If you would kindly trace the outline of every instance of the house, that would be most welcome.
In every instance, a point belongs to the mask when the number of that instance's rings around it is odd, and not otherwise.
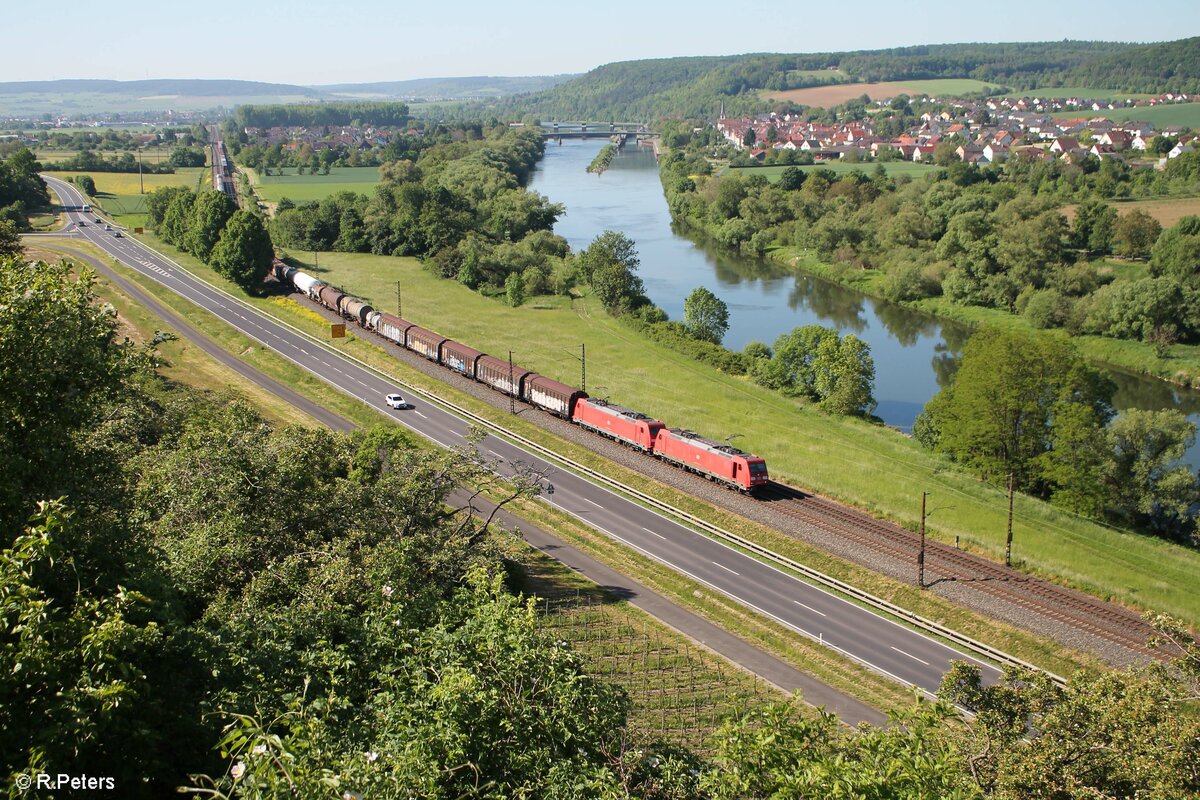
[[[1055,138],[1050,146],[1050,151],[1061,154],[1080,149],[1079,143],[1075,138],[1063,136]]]
[[[1133,137],[1128,132],[1117,130],[1113,130],[1101,134],[1097,139],[1097,143],[1105,145],[1110,145],[1117,151],[1125,150],[1131,147]]]
[[[1185,153],[1193,152],[1195,148],[1194,149],[1195,142],[1185,144],[1181,141],[1179,141],[1166,156],[1170,159],[1176,158]]]
[[[988,163],[995,163],[1005,160],[1008,155],[1008,149],[1000,145],[993,143],[988,143],[982,149],[982,154]]]

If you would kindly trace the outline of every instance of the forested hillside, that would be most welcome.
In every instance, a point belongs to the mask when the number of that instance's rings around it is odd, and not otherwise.
[[[1145,46],[1108,42],[974,43],[924,46],[843,53],[769,54],[641,60],[607,64],[546,91],[502,99],[486,106],[504,115],[530,114],[547,118],[603,120],[648,120],[665,117],[714,117],[723,106],[730,116],[765,110],[767,104],[756,92],[761,89],[782,90],[835,83],[956,78],[973,78],[1016,91],[1068,85],[1145,92],[1171,91],[1200,92],[1200,48],[1196,39]],[[478,114],[480,107],[472,106],[470,113]]]

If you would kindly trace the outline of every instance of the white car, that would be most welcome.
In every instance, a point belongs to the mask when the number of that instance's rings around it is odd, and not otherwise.
[[[401,395],[394,393],[387,395],[385,399],[386,404],[392,408],[398,410],[410,407],[410,405]]]

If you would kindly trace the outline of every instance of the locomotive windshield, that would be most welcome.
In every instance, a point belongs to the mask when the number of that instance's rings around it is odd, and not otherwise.
[[[749,469],[752,474],[767,474],[767,467],[764,461],[753,461],[749,463]]]

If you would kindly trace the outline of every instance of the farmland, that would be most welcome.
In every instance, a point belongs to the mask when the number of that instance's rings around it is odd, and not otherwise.
[[[857,170],[869,173],[879,166],[883,166],[889,176],[893,177],[903,175],[918,177],[936,171],[941,168],[933,165],[906,161],[865,163],[840,160],[832,162],[798,166],[803,171],[812,171],[818,169],[827,169],[837,174],[842,174]],[[741,167],[727,168],[726,173],[734,171],[747,177],[754,175],[764,175],[772,183],[776,182],[787,166],[763,166],[761,167]]]
[[[1054,88],[1042,88],[997,94],[996,97],[1057,99],[1078,98],[1082,99],[1114,101],[1130,99],[1134,100],[1143,99],[1150,99],[1156,96],[1152,94],[1124,92],[1117,90],[1081,87],[1056,87]]]
[[[859,97],[865,94],[873,100],[883,100],[902,94],[913,96],[925,94],[940,96],[954,96],[984,92],[992,89],[991,85],[971,79],[933,79],[879,83],[839,83],[834,85],[777,92],[765,92],[764,97],[769,100],[793,102],[809,106],[832,107]]]
[[[1127,201],[1112,201],[1111,205],[1122,215],[1129,213],[1134,210],[1141,210],[1155,219],[1165,228],[1171,227],[1185,216],[1200,215],[1200,198],[1160,198],[1154,199]],[[1064,206],[1062,210],[1069,222],[1074,220],[1075,205]]]
[[[328,175],[296,174],[293,169],[284,170],[282,174],[266,176],[256,173],[252,176],[256,191],[266,202],[275,203],[285,197],[297,202],[319,200],[338,192],[349,191],[370,195],[375,184],[379,183],[379,170],[375,167],[346,167],[332,169]]]
[[[1118,122],[1133,120],[1145,122],[1160,128],[1171,125],[1185,126],[1193,128],[1200,128],[1200,103],[1182,103],[1178,104],[1167,104],[1150,107],[1145,106],[1096,111],[1085,111],[1069,112],[1053,115],[1057,118],[1066,119],[1085,117],[1090,118],[1102,118]]]

